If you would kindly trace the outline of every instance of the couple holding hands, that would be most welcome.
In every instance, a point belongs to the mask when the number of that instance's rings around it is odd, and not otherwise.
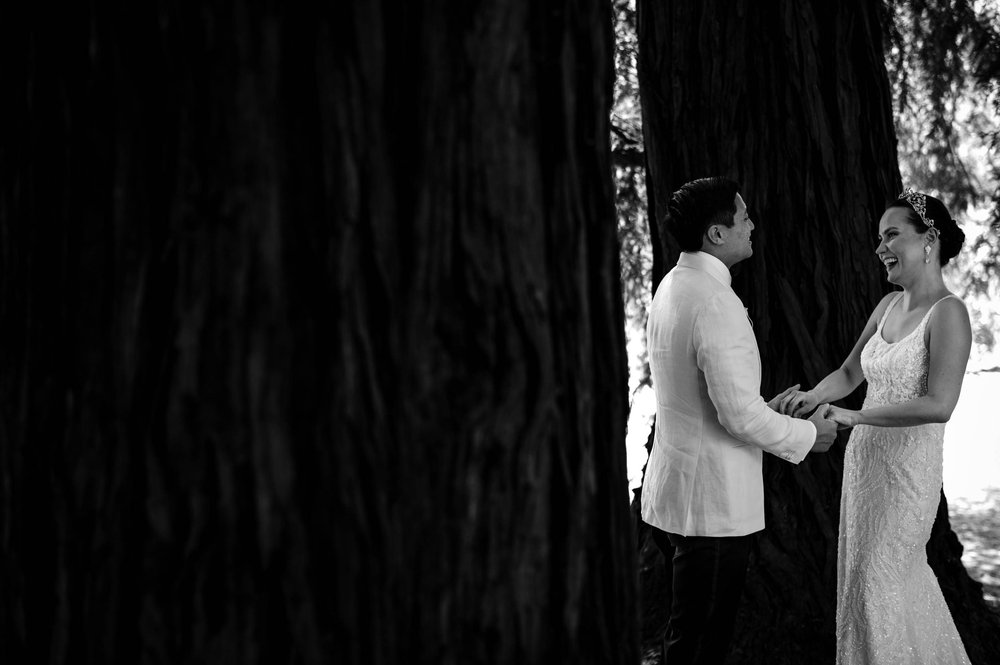
[[[876,254],[887,270],[887,280],[901,288],[880,300],[845,362],[807,392],[791,387],[767,403],[760,395],[761,363],[750,320],[731,286],[730,267],[752,255],[751,231],[755,228],[735,182],[719,177],[690,181],[672,195],[666,225],[682,250],[678,263],[656,288],[647,329],[648,353],[657,408],[656,432],[643,483],[642,514],[659,548],[673,559],[672,607],[663,645],[663,665],[724,663],[744,582],[752,536],[764,528],[762,451],[795,464],[832,446],[838,428],[853,428],[846,450],[839,525],[836,630],[837,664],[970,663],[925,553],[942,487],[943,429],[957,403],[971,347],[971,328],[965,304],[945,288],[940,268],[959,252],[965,236],[939,199],[907,189],[886,209],[879,222]],[[852,393],[865,380],[868,392],[860,412],[830,404]]]

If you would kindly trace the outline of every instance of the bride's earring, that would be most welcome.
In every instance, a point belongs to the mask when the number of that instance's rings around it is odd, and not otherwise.
[[[930,245],[925,245],[924,249],[925,257],[924,262],[925,264],[929,264],[930,260],[930,255],[931,249]]]

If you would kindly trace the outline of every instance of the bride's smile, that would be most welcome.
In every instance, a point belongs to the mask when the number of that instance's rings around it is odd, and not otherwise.
[[[902,286],[900,280],[907,282],[915,278],[921,271],[917,268],[929,263],[924,260],[928,252],[925,248],[929,246],[927,234],[918,232],[907,219],[907,209],[891,208],[883,214],[879,224],[878,244],[875,250],[877,257],[884,264],[890,282]]]

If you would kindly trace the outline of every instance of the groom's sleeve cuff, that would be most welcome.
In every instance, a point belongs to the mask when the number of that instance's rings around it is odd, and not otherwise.
[[[817,431],[815,426],[810,420],[796,420],[792,426],[796,429],[795,436],[796,444],[794,448],[790,450],[786,450],[780,453],[779,457],[791,463],[796,464],[800,463],[808,454],[815,442],[817,435]]]

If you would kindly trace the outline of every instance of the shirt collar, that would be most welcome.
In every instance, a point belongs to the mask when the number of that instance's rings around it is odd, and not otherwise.
[[[726,286],[731,286],[732,278],[730,271],[721,260],[712,255],[701,251],[696,252],[682,252],[679,257],[677,264],[679,266],[700,270],[709,274]]]

